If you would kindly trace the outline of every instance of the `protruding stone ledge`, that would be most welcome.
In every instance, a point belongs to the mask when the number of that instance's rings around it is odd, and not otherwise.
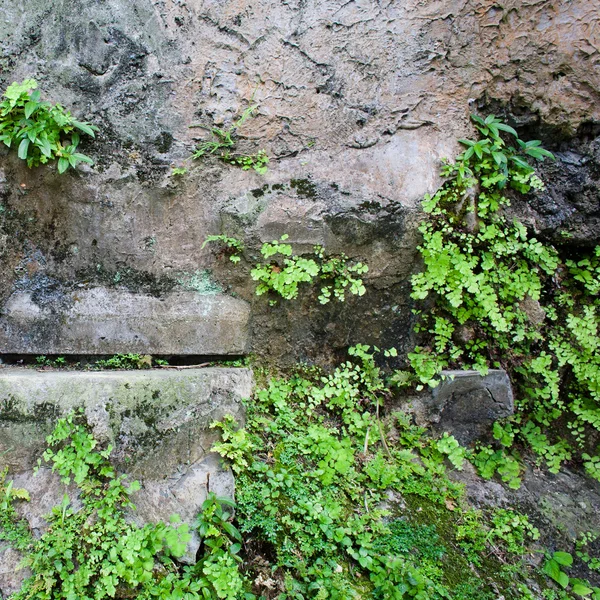
[[[15,292],[8,300],[0,313],[0,354],[26,354],[45,355],[50,354],[103,355],[134,352],[142,354],[165,355],[240,355],[248,352],[250,307],[245,301],[224,295],[202,295],[192,292],[176,292],[161,298],[105,288],[95,288],[70,293],[51,305],[39,306],[29,292]]]
[[[182,465],[194,463],[207,453],[218,434],[209,425],[229,413],[239,421],[243,421],[242,399],[250,397],[253,383],[252,371],[244,368],[215,368],[203,369],[83,372],[79,371],[38,371],[26,368],[0,368],[0,457],[15,471],[32,468],[45,444],[45,437],[59,417],[79,408],[83,409],[97,439],[113,443],[115,459],[127,465],[126,470],[134,475],[161,479]]]
[[[416,416],[420,422],[432,424],[437,429],[450,432],[464,445],[489,434],[494,421],[512,415],[514,410],[513,392],[508,374],[503,370],[490,370],[486,376],[482,376],[478,371],[447,370],[441,372],[442,380],[437,387],[415,399],[414,404]]]

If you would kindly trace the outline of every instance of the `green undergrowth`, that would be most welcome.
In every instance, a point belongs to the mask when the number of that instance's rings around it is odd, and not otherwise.
[[[538,575],[528,570],[523,561],[538,533],[525,516],[511,510],[477,511],[467,505],[462,487],[448,477],[450,447],[447,435],[444,442],[430,438],[403,413],[385,413],[384,406],[390,394],[367,346],[350,349],[351,358],[328,375],[311,369],[286,378],[268,378],[249,404],[246,428],[238,429],[230,417],[216,424],[223,437],[213,448],[229,461],[236,475],[237,525],[244,538],[245,571],[254,583],[254,592],[268,598],[359,598],[480,599],[511,598],[526,598],[527,580]]]
[[[304,367],[285,377],[257,370],[258,389],[247,403],[247,424],[241,429],[229,415],[212,425],[221,435],[214,447],[236,475],[236,503],[210,494],[191,528],[173,515],[171,522],[139,527],[128,518],[140,485],[117,473],[109,461],[111,448],[98,445],[78,413],[59,420],[43,458],[63,480],[76,486],[78,502],[66,495],[48,517],[49,528],[38,540],[30,537],[13,504],[28,498],[3,477],[0,488],[6,500],[0,507],[0,538],[21,549],[32,574],[12,600],[132,598],[261,600],[360,599],[478,600],[588,597],[577,593],[594,589],[584,580],[567,577],[566,591],[561,591],[564,578],[550,561],[563,556],[549,553],[543,568],[531,567],[539,532],[525,515],[511,508],[480,510],[468,505],[462,485],[453,480],[450,472],[464,467],[464,456],[453,436],[432,437],[406,413],[389,410],[391,391],[375,358],[379,350],[360,345],[350,349],[348,359],[330,372]],[[575,548],[592,571],[599,562],[592,549],[595,538],[593,532],[581,536]],[[184,554],[193,528],[202,541],[196,564],[184,566],[177,559]],[[394,349],[382,352],[381,361],[395,357]]]
[[[231,501],[209,494],[193,527],[203,540],[203,550],[195,565],[182,568],[175,560],[185,553],[191,529],[174,515],[170,522],[138,527],[125,514],[135,508],[130,498],[140,487],[138,482],[126,483],[125,477],[117,474],[108,459],[112,448],[100,448],[78,415],[71,415],[59,421],[55,430],[47,439],[48,447],[43,457],[66,484],[73,483],[78,490],[78,509],[67,494],[47,518],[49,527],[40,539],[30,542],[23,563],[33,573],[25,581],[20,591],[11,596],[11,600],[90,599],[114,598],[163,599],[193,599],[243,598],[244,580],[238,568],[241,535],[231,523]],[[13,515],[0,510],[0,530],[5,539],[9,537],[5,532],[5,521]]]
[[[32,538],[27,523],[20,518],[15,508],[15,502],[20,501],[29,501],[29,495],[26,489],[15,488],[12,481],[7,481],[8,468],[6,466],[0,473],[0,547],[3,541],[15,549],[22,551],[26,551],[31,546]]]
[[[204,159],[210,156],[215,156],[222,162],[239,167],[243,170],[253,170],[263,176],[268,170],[269,157],[263,149],[251,154],[244,154],[236,151],[239,138],[239,129],[246,121],[252,117],[257,109],[257,105],[252,105],[243,111],[240,117],[236,119],[230,127],[226,129],[217,127],[210,128],[211,139],[203,141],[197,146],[192,156],[193,159]]]
[[[117,354],[103,358],[96,358],[83,361],[63,356],[49,357],[45,355],[39,355],[35,357],[35,365],[38,367],[48,367],[59,369],[114,370],[133,370],[148,369],[154,367],[168,366],[167,360],[149,355],[134,353],[126,353],[124,354]]]
[[[417,312],[419,343],[408,356],[417,386],[437,386],[442,369],[473,368],[484,374],[491,368],[504,368],[509,372],[515,393],[516,416],[494,426],[495,445],[477,448],[472,458],[480,473],[489,478],[496,473],[517,488],[521,469],[518,448],[526,446],[555,474],[566,461],[578,460],[592,477],[600,480],[600,458],[597,446],[600,432],[600,283],[600,247],[589,251],[566,246],[555,247],[538,239],[525,225],[509,215],[510,199],[544,188],[530,161],[553,157],[537,140],[523,142],[514,130],[492,115],[485,119],[473,116],[479,140],[459,140],[467,149],[452,162],[446,162],[442,171],[446,183],[422,204],[429,217],[421,224],[423,269],[412,278],[412,298],[423,303]],[[406,383],[412,378],[404,373],[399,378]]]

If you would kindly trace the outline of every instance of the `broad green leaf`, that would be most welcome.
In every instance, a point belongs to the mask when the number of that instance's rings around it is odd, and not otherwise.
[[[480,117],[478,115],[472,114],[471,115],[471,119],[477,123],[482,126],[485,126],[486,124],[484,120]]]
[[[586,586],[581,583],[575,583],[572,588],[572,593],[583,597],[590,595],[594,590]]]
[[[518,138],[518,135],[516,131],[511,127],[503,123],[496,123],[496,127],[501,130],[507,132],[511,134],[516,138]]]
[[[28,150],[30,143],[30,139],[28,138],[24,138],[21,142],[18,149],[18,157],[24,160],[27,158]]]
[[[24,112],[26,118],[29,119],[32,114],[33,114],[38,107],[38,103],[34,101],[30,101],[25,104]]]
[[[63,157],[59,158],[57,168],[58,166],[58,172],[61,174],[65,172],[68,169],[69,165],[69,160],[66,158],[61,158]]]
[[[95,131],[96,127],[84,122],[74,121],[72,121],[72,123],[75,127],[94,138],[95,138]]]
[[[573,562],[572,555],[566,552],[558,551],[553,553],[552,558],[554,560],[560,565],[567,566],[571,566]]]

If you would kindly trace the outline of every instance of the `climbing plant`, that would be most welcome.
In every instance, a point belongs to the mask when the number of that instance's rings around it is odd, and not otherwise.
[[[80,132],[95,138],[96,126],[74,119],[69,112],[59,104],[52,105],[42,100],[37,82],[33,79],[28,79],[20,83],[12,83],[3,94],[3,99],[0,103],[0,141],[10,148],[16,147],[19,158],[25,160],[30,168],[56,159],[59,173],[63,173],[70,167],[74,168],[80,163],[94,164],[89,157],[77,151],[80,140]]]
[[[600,479],[600,462],[593,444],[600,429],[600,372],[599,303],[600,247],[587,256],[569,257],[567,248],[556,248],[537,239],[519,220],[506,216],[511,197],[544,188],[530,161],[553,157],[537,140],[522,141],[515,130],[492,115],[484,119],[472,116],[480,139],[459,141],[466,147],[454,162],[446,161],[441,171],[446,183],[432,196],[426,196],[422,206],[429,217],[419,226],[423,237],[419,250],[423,259],[423,270],[412,278],[412,298],[427,302],[427,308],[418,310],[417,330],[421,341],[408,356],[418,385],[438,385],[440,371],[446,368],[474,368],[484,373],[491,367],[506,367],[515,386],[517,414],[505,423],[494,426],[498,448],[480,447],[473,460],[487,477],[499,470],[507,480],[518,486],[518,456],[513,449],[515,441],[525,442],[555,473],[563,462],[578,454],[590,475]]]

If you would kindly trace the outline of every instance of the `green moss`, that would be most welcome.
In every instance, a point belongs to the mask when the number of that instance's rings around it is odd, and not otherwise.
[[[295,190],[298,196],[313,199],[317,198],[318,193],[315,184],[308,179],[292,179],[290,182],[290,187]]]
[[[212,279],[211,272],[208,270],[204,270],[200,271],[196,271],[193,273],[184,273],[178,280],[179,285],[188,290],[192,290],[202,295],[213,295],[221,293],[224,291],[220,285]]]

